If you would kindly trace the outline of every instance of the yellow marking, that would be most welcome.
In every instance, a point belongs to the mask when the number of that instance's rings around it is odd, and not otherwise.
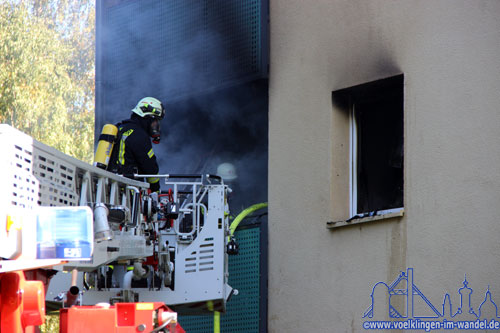
[[[136,303],[136,310],[154,310],[154,304],[152,303]]]
[[[19,217],[15,220],[9,215],[7,215],[6,227],[6,231],[9,232],[11,229],[20,230],[22,229],[22,223],[19,218]]]
[[[157,178],[149,177],[148,179],[147,177],[147,182],[151,184],[153,184],[159,182],[159,178]]]
[[[128,137],[128,136],[132,134],[134,130],[133,129],[129,129],[129,130],[123,133],[120,143],[119,152],[119,164],[124,165],[125,163],[124,157],[125,151],[125,141]]]
[[[7,215],[6,231],[8,231],[6,232],[10,231],[11,227],[14,223],[12,220],[11,216],[9,215]]]
[[[151,149],[147,154],[149,158],[152,158],[154,156],[154,152],[152,147]]]

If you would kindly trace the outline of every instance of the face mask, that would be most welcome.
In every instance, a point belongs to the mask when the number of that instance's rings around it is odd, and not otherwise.
[[[152,138],[152,142],[155,144],[159,144],[161,136],[160,122],[158,119],[154,119],[151,123],[149,129],[149,133]]]

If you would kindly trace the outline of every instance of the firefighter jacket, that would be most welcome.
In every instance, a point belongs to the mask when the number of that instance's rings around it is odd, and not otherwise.
[[[113,156],[110,163],[111,171],[128,176],[135,173],[153,175],[158,174],[159,169],[155,155],[152,146],[150,137],[147,131],[146,120],[138,117],[133,117],[117,125],[119,130],[118,141],[116,144],[117,154]],[[149,177],[145,180],[150,184],[150,188],[152,192],[156,192],[160,190],[159,178],[155,177]]]

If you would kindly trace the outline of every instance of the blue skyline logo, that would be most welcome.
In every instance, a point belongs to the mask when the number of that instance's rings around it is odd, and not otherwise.
[[[492,297],[491,293],[488,286],[485,292],[484,298],[480,305],[475,309],[471,303],[471,296],[474,290],[469,286],[469,282],[465,276],[462,285],[457,291],[460,299],[460,305],[454,310],[449,293],[445,293],[440,309],[434,306],[417,286],[414,281],[413,268],[408,268],[406,272],[401,272],[397,278],[390,284],[379,282],[373,286],[371,296],[371,304],[363,314],[363,318],[371,320],[384,320],[388,317],[392,320],[417,319],[421,320],[446,318],[463,321],[475,321],[479,319],[498,319],[498,308]]]

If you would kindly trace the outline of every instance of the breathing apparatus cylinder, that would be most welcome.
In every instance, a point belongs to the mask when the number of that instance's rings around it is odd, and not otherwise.
[[[115,125],[111,124],[106,124],[103,128],[100,136],[94,159],[94,163],[93,165],[103,169],[106,169],[109,163],[114,143],[118,133],[118,129]]]

